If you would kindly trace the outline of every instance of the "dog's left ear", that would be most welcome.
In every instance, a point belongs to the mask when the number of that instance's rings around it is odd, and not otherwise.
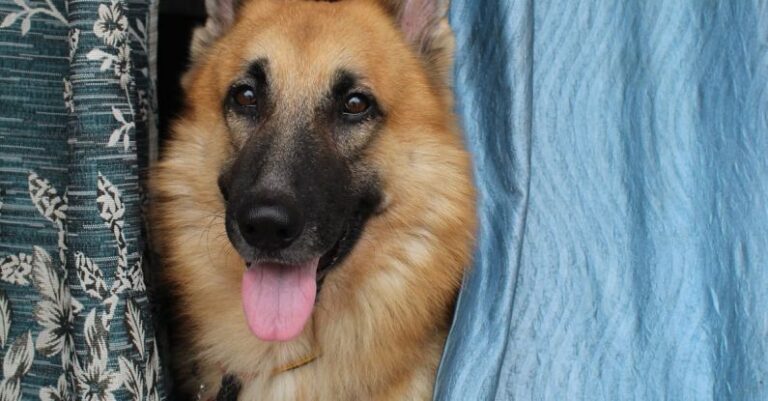
[[[454,43],[454,37],[447,19],[447,13],[451,0],[380,0],[380,2],[395,18],[406,39],[420,55],[442,81],[450,85],[452,74]]]
[[[210,46],[213,42],[224,34],[234,24],[236,17],[236,13],[243,0],[205,0],[205,6],[207,14],[207,19],[204,26],[196,28],[193,37],[190,52],[193,61]]]
[[[226,33],[235,23],[237,10],[245,0],[205,0],[205,5],[207,16],[205,25],[195,28],[191,42],[189,53],[189,59],[190,65],[194,65],[201,55],[205,53],[215,41]],[[181,77],[181,84],[182,88],[188,88],[192,77],[191,70],[187,70]]]

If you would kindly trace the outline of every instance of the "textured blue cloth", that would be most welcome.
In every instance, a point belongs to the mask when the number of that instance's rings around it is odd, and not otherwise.
[[[453,0],[451,20],[457,35],[458,56],[456,78],[459,110],[473,154],[481,201],[480,241],[473,272],[467,277],[441,369],[435,399],[440,400],[768,400],[768,8],[768,2],[747,0],[717,1],[571,1]]]
[[[156,3],[152,0],[0,0],[0,366],[0,401],[160,401],[165,399],[158,349],[144,272],[149,273],[143,214],[146,203],[143,187],[151,153],[154,123],[153,30]]]

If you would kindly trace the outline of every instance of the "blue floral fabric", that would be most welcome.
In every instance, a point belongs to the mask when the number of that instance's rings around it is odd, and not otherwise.
[[[148,0],[0,0],[0,361],[0,401],[33,400],[84,400],[88,401],[159,400],[164,398],[158,352],[145,281],[144,183],[149,160],[154,152],[154,96],[151,31],[155,5]]]
[[[456,92],[468,143],[474,155],[481,219],[476,263],[463,288],[437,383],[436,400],[624,401],[677,400],[768,401],[768,1],[629,0],[581,1],[523,0],[452,0],[451,21],[457,36]]]

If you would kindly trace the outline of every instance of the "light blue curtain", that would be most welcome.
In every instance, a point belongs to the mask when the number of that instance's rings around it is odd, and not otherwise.
[[[751,0],[708,1],[688,0],[538,1],[528,0],[452,0],[452,22],[457,36],[458,58],[456,76],[459,109],[469,145],[473,152],[481,205],[480,241],[474,269],[466,280],[438,379],[435,400],[768,400],[768,2]]]

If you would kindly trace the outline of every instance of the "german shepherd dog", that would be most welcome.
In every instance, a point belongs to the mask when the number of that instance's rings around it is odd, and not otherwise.
[[[172,136],[152,177],[154,234],[175,303],[174,363],[179,386],[191,399],[288,400],[426,400],[431,398],[436,370],[464,270],[470,264],[475,226],[475,200],[470,161],[455,121],[449,78],[452,68],[453,36],[445,18],[446,0],[345,0],[330,2],[287,0],[208,0],[208,22],[194,33],[191,67],[182,79],[186,107],[172,127]]]

